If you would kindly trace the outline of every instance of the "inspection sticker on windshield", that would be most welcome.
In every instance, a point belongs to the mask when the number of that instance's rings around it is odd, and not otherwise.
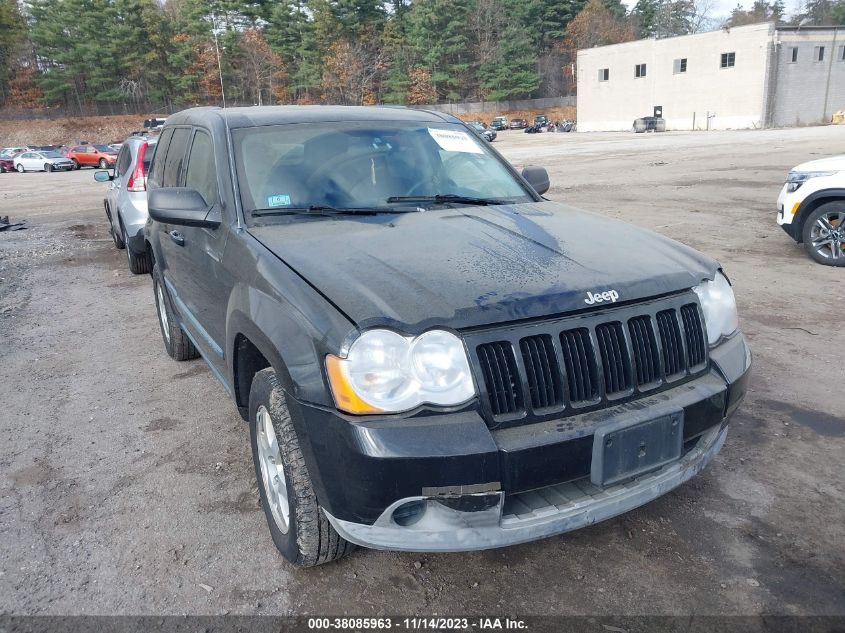
[[[484,152],[475,141],[466,133],[462,131],[457,131],[428,128],[428,132],[443,150],[448,151],[480,154]]]
[[[267,207],[271,208],[280,207],[291,206],[291,199],[290,195],[284,194],[277,194],[275,195],[271,195],[267,197]]]

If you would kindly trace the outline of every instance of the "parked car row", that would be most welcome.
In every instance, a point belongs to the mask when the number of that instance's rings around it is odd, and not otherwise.
[[[522,130],[528,133],[549,132],[570,132],[575,130],[576,126],[575,121],[569,120],[552,121],[547,115],[543,114],[536,115],[531,123],[526,119],[520,117],[508,119],[506,116],[498,116],[493,118],[489,126],[482,121],[470,121],[470,125],[480,124],[486,129],[495,131],[510,130]]]
[[[15,171],[22,173],[29,171],[64,171],[86,167],[98,167],[102,169],[114,166],[118,152],[115,148],[109,145],[82,142],[77,145],[71,147],[60,145],[35,145],[8,147],[0,150],[0,173]]]

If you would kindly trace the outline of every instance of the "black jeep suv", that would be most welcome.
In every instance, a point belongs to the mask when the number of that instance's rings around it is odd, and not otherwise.
[[[576,529],[630,510],[676,487],[704,468],[725,442],[728,420],[745,394],[751,356],[738,326],[733,290],[715,261],[658,234],[542,199],[550,184],[544,168],[528,167],[521,174],[456,118],[439,113],[397,108],[261,107],[240,109],[198,108],[168,118],[149,172],[149,221],[145,232],[153,259],[154,292],[165,348],[178,361],[202,355],[250,425],[255,472],[273,540],[286,559],[305,567],[341,557],[352,545],[412,551],[472,550],[519,543]]]

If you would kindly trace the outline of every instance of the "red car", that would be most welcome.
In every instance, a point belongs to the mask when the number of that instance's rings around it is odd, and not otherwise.
[[[0,158],[0,173],[4,173],[16,171],[15,170],[13,159],[13,156],[8,158]]]
[[[67,157],[74,161],[76,170],[84,166],[98,167],[104,169],[114,166],[117,159],[117,152],[107,145],[93,144],[86,144],[73,147],[67,154]]]

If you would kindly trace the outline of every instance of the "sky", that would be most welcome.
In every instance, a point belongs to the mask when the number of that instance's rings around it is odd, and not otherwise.
[[[713,17],[727,17],[737,4],[741,4],[746,9],[752,5],[753,0],[722,0],[714,0]],[[786,0],[786,12],[790,15],[797,11],[800,0]],[[636,4],[637,0],[622,0],[625,5],[630,9]]]

